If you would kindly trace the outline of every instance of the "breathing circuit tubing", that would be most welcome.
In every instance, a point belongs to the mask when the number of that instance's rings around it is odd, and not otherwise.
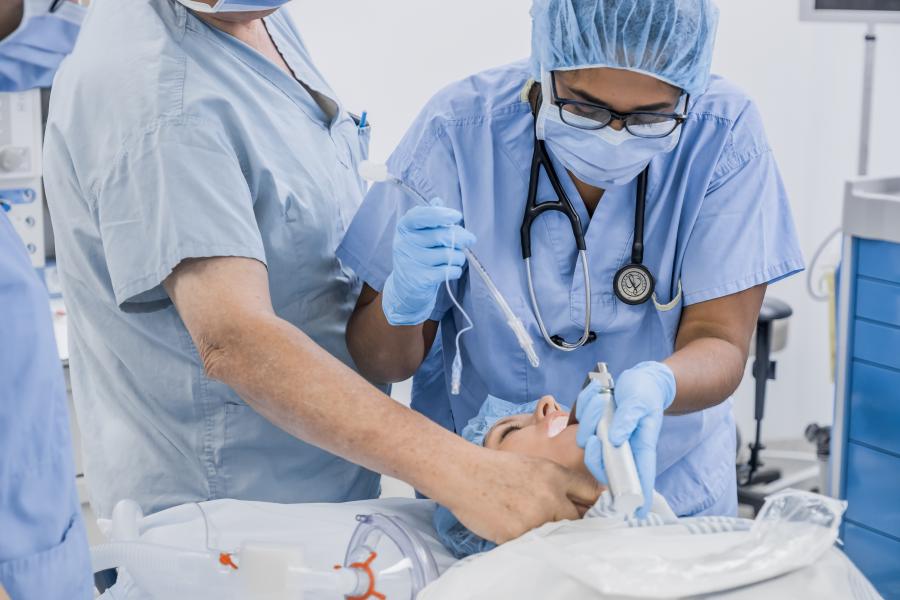
[[[437,565],[424,540],[400,518],[377,513],[357,516],[358,525],[347,547],[344,564],[336,564],[333,569],[315,569],[306,565],[301,548],[289,545],[246,542],[235,552],[217,550],[209,546],[209,522],[201,504],[196,504],[201,513],[206,531],[206,549],[195,550],[157,544],[140,539],[140,521],[144,518],[140,508],[133,500],[122,500],[113,509],[112,542],[90,548],[94,573],[113,568],[124,568],[140,590],[154,598],[190,597],[223,600],[240,600],[262,597],[281,600],[302,597],[342,597],[352,600],[385,599],[385,585],[403,582],[399,589],[407,590],[410,600],[439,575]],[[399,559],[379,556],[385,553],[384,541],[389,541],[399,552]],[[391,596],[404,594],[395,589]]]

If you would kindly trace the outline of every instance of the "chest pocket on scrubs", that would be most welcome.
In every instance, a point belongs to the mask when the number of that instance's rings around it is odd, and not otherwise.
[[[528,359],[512,332],[506,324],[507,320],[480,277],[468,269],[467,274],[472,300],[463,304],[475,327],[461,337],[466,362],[461,383],[473,397],[482,400],[489,394],[500,394],[509,401],[526,401],[528,390],[528,372],[531,368]],[[532,325],[531,308],[520,294],[503,293],[511,310],[522,319],[534,340],[540,339],[540,332]],[[521,389],[509,390],[496,390],[488,384],[498,379],[509,382],[516,381],[521,382]],[[502,377],[485,369],[495,368],[498,363],[497,357],[503,357],[502,368],[505,372]],[[472,381],[472,372],[478,372],[477,382]],[[457,325],[465,325],[460,315],[457,319]],[[445,337],[445,343],[453,343],[453,338]]]

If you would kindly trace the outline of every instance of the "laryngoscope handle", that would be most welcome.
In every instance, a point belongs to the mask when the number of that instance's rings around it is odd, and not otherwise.
[[[627,440],[616,448],[609,440],[609,431],[615,411],[614,386],[613,379],[605,363],[599,363],[597,369],[588,375],[590,381],[600,381],[602,387],[600,392],[606,399],[605,412],[598,424],[596,433],[603,447],[603,464],[616,511],[631,516],[644,504],[643,493],[632,450],[630,444]]]

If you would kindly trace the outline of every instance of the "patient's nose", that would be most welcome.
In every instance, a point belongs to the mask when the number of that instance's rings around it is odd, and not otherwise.
[[[541,398],[536,407],[534,415],[537,420],[540,420],[547,417],[548,415],[562,410],[561,408],[552,396],[546,396]]]

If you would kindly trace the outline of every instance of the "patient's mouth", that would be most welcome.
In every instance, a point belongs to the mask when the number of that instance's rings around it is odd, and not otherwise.
[[[552,438],[558,435],[567,428],[569,420],[569,415],[564,415],[564,414],[552,418],[548,426],[548,437]]]

